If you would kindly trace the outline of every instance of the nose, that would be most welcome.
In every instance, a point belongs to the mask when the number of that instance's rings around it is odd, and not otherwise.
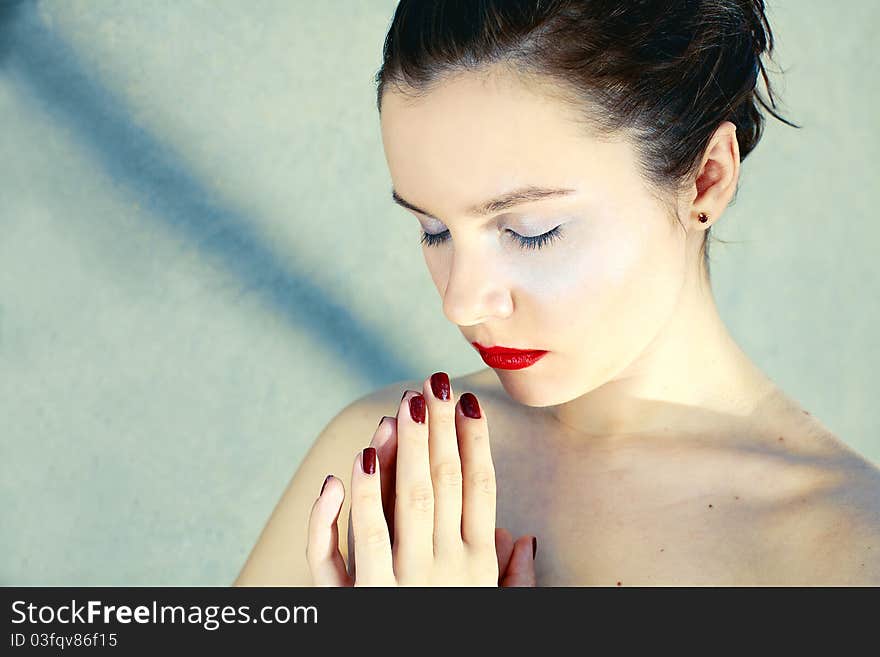
[[[443,313],[453,323],[459,326],[468,326],[483,323],[493,319],[505,319],[510,316],[513,310],[513,302],[509,286],[505,282],[505,277],[496,271],[483,253],[466,254],[460,250],[454,254],[443,296]]]

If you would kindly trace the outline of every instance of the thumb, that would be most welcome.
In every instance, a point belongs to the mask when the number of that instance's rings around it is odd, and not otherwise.
[[[508,566],[500,585],[504,587],[537,587],[534,564],[533,541],[534,537],[526,535],[521,537],[515,542]]]
[[[501,582],[504,577],[513,551],[514,543],[511,533],[505,528],[496,527],[495,532],[495,536],[496,554],[498,562],[499,581],[499,586],[501,586]]]

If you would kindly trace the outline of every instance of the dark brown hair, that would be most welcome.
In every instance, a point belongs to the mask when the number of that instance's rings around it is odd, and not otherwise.
[[[764,118],[757,104],[785,123],[800,128],[773,111],[776,105],[761,55],[773,53],[773,35],[761,0],[400,0],[384,42],[382,65],[375,77],[378,109],[381,114],[383,93],[389,85],[408,98],[422,98],[449,75],[465,71],[480,71],[499,63],[534,82],[549,81],[556,97],[574,110],[582,125],[597,139],[613,138],[622,133],[635,145],[643,178],[652,192],[681,224],[672,204],[675,196],[693,183],[711,135],[725,119],[735,124],[741,162],[754,149],[761,137]],[[761,73],[772,107],[767,105],[755,86]],[[708,274],[708,229],[701,248]]]

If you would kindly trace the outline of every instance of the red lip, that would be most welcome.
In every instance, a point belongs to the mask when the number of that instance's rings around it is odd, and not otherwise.
[[[484,347],[476,342],[472,342],[472,346],[477,349],[486,364],[493,368],[512,370],[521,369],[530,366],[536,362],[548,352],[545,350],[525,350],[500,346]]]

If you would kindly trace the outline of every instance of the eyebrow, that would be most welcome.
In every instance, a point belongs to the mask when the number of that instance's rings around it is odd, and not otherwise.
[[[494,198],[475,205],[467,210],[468,214],[476,217],[488,215],[506,210],[521,204],[567,195],[575,192],[578,190],[563,188],[549,188],[530,185],[512,190]],[[410,210],[421,214],[433,219],[440,221],[436,216],[402,198],[396,191],[392,188],[392,200],[399,205]]]

